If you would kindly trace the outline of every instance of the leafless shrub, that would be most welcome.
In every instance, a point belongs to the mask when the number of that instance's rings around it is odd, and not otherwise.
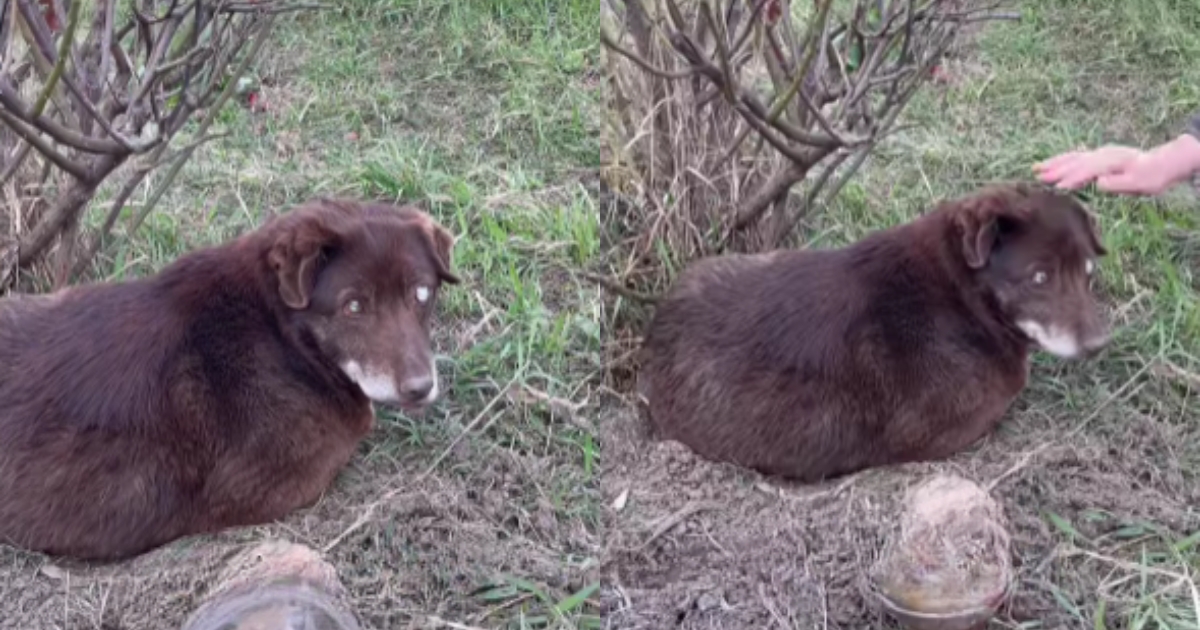
[[[606,182],[616,197],[626,199],[614,261],[620,281],[596,279],[632,298],[628,286],[662,286],[666,272],[697,256],[724,251],[760,251],[785,245],[807,213],[830,202],[882,139],[898,129],[897,119],[913,95],[927,81],[965,23],[1005,16],[994,13],[1001,0],[820,0],[793,4],[788,0],[606,0],[601,33],[607,60],[608,112],[603,158]]]
[[[265,44],[278,13],[308,6],[280,0],[5,0],[0,11],[0,180],[5,212],[0,212],[0,252],[8,252],[22,270],[45,264],[59,286],[86,268],[111,231],[127,201],[153,170],[166,169],[152,193],[131,221],[129,232],[135,231],[199,145],[214,138],[208,132],[220,110],[237,89],[237,81]],[[87,236],[79,233],[82,216],[102,185],[116,190],[102,225]],[[43,260],[57,243],[58,254],[52,265]],[[12,268],[0,268],[0,279],[12,279]],[[171,146],[176,138],[186,139],[182,146]]]

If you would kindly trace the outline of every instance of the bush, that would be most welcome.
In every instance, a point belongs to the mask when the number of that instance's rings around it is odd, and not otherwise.
[[[166,171],[128,226],[134,232],[198,146],[216,136],[208,135],[216,115],[238,89],[238,80],[266,42],[277,14],[302,6],[269,0],[10,0],[0,8],[0,124],[0,188],[4,201],[0,219],[0,292],[15,276],[13,268],[46,272],[58,287],[85,270],[104,242],[129,199],[152,171]],[[85,235],[79,225],[90,203],[102,188],[113,190],[105,221]],[[56,248],[52,264],[46,255]]]

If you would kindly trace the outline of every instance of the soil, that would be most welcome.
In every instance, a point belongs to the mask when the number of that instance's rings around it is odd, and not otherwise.
[[[1171,423],[1162,407],[1156,413],[1138,412],[1144,388],[1071,413],[1051,401],[1063,398],[1041,387],[1026,391],[998,430],[975,447],[945,462],[912,464],[869,471],[808,486],[788,483],[701,459],[679,443],[652,441],[633,407],[616,410],[601,425],[606,464],[601,486],[608,506],[603,601],[606,629],[897,628],[864,594],[865,578],[899,524],[906,490],[937,472],[952,472],[985,487],[996,481],[992,494],[1007,515],[1016,578],[1013,595],[996,618],[1011,623],[1038,619],[1043,628],[1077,627],[1080,621],[1058,603],[1054,589],[1084,610],[1096,610],[1096,590],[1113,575],[1114,565],[1080,558],[1061,530],[1051,525],[1048,512],[1068,521],[1099,555],[1122,553],[1112,533],[1135,523],[1152,523],[1168,538],[1179,539],[1200,527],[1200,490],[1185,463],[1196,459],[1196,427]],[[1034,369],[1033,381],[1043,384],[1052,378],[1051,369]]]

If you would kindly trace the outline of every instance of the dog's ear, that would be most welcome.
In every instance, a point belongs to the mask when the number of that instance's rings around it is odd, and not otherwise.
[[[976,270],[986,267],[1004,222],[1025,222],[1029,217],[1029,206],[1025,202],[1025,196],[1019,191],[1008,192],[999,190],[990,190],[961,201],[956,217],[964,260],[969,268]]]
[[[439,278],[444,282],[451,284],[458,284],[462,281],[452,270],[452,252],[455,242],[454,236],[444,227],[426,215],[421,223],[422,230],[432,249]]]
[[[290,309],[303,310],[309,306],[312,292],[315,287],[318,273],[328,250],[338,244],[341,236],[336,224],[327,213],[320,212],[320,208],[305,208],[292,211],[297,214],[284,224],[268,256],[270,264],[277,277],[279,296]]]
[[[1097,217],[1093,211],[1081,202],[1076,201],[1076,210],[1082,214],[1087,226],[1092,246],[1098,256],[1104,256],[1108,253],[1102,242],[1102,235]]]

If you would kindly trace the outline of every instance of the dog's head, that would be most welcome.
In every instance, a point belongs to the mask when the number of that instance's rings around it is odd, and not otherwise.
[[[1006,318],[1040,348],[1058,357],[1075,358],[1090,356],[1104,347],[1109,339],[1109,328],[1099,312],[1091,284],[1098,258],[1106,254],[1096,219],[1084,204],[1069,194],[1036,185],[1017,184],[990,187],[957,202],[953,207],[958,243],[965,265],[995,298]]]
[[[437,398],[439,389],[429,329],[441,284],[460,282],[450,267],[454,237],[425,213],[415,209],[385,204],[323,199],[311,202],[276,219],[268,259],[279,297],[295,325],[312,337],[320,351],[337,365],[372,401],[413,410],[425,407]]]

